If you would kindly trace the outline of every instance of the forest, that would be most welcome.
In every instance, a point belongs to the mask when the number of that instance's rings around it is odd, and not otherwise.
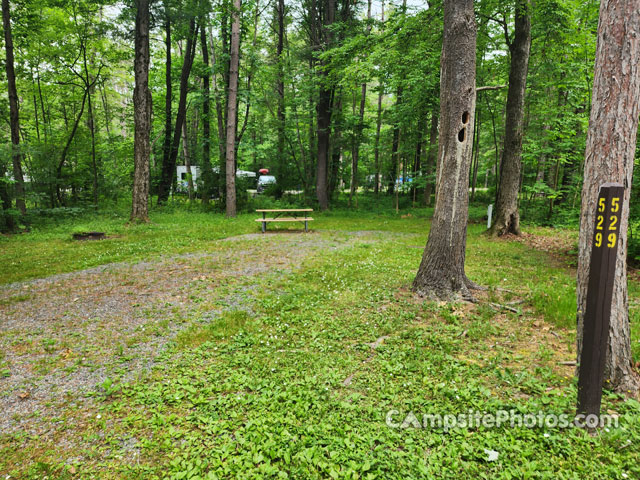
[[[225,211],[227,130],[234,130],[234,165],[237,170],[269,169],[278,180],[271,194],[279,199],[287,191],[302,192],[303,202],[326,208],[343,198],[356,209],[361,190],[393,196],[396,205],[431,205],[435,187],[442,18],[440,2],[418,3],[289,2],[170,2],[151,2],[149,88],[152,95],[150,194],[153,205],[165,203],[176,195],[191,196],[215,209]],[[120,200],[131,192],[133,169],[134,10],[132,4],[97,1],[11,1],[16,82],[20,111],[19,132],[22,180],[11,163],[8,121],[2,129],[6,138],[2,163],[4,223],[27,224],[32,216],[64,214],[67,208],[103,208]],[[531,9],[529,30],[530,56],[522,118],[522,168],[518,195],[521,214],[529,221],[549,225],[575,222],[581,185],[583,157],[593,79],[598,3],[544,0]],[[493,203],[500,180],[500,167],[509,117],[506,100],[511,61],[520,32],[514,30],[514,2],[477,2],[477,97],[471,173],[471,199]],[[234,8],[239,7],[238,70],[233,127],[228,123],[229,83]],[[200,177],[177,190],[176,165],[199,167]],[[237,208],[248,209],[247,179],[239,180]],[[20,201],[11,203],[11,197],[24,197],[29,213]],[[6,96],[3,109],[8,120],[8,104]]]
[[[4,478],[205,479],[238,478],[319,479],[579,479],[640,478],[640,181],[632,175],[640,157],[640,3],[631,0],[0,0],[3,32],[0,53],[0,350],[0,473]]]

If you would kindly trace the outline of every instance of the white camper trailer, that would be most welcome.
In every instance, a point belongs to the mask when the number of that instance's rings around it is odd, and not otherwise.
[[[177,190],[180,192],[188,192],[188,171],[187,167],[183,165],[176,166],[177,172]],[[197,190],[197,181],[200,175],[200,168],[197,166],[191,166],[190,168],[194,190]]]

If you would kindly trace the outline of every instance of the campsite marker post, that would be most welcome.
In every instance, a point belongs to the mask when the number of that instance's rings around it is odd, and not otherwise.
[[[618,183],[604,183],[599,189],[589,273],[586,307],[584,314],[583,339],[579,367],[578,392],[578,413],[589,415],[599,415],[600,411],[605,362],[608,344],[612,298],[624,194],[624,187]]]

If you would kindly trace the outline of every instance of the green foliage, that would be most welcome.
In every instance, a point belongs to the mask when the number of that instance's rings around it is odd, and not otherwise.
[[[619,478],[640,476],[634,444],[640,440],[639,403],[605,392],[604,409],[619,414],[620,427],[599,431],[596,436],[577,429],[530,428],[389,428],[384,420],[391,409],[401,412],[393,420],[407,414],[510,410],[574,415],[576,386],[569,377],[572,367],[558,368],[558,362],[567,359],[574,341],[569,325],[575,320],[575,303],[570,312],[566,303],[572,300],[573,271],[541,252],[512,241],[494,241],[483,235],[483,225],[469,225],[468,271],[470,278],[490,288],[488,301],[513,302],[521,313],[499,312],[485,302],[476,306],[416,301],[405,291],[419,263],[428,230],[428,209],[410,209],[411,217],[395,215],[390,202],[373,212],[374,197],[363,196],[364,211],[343,210],[318,215],[319,231],[303,238],[316,244],[298,267],[285,271],[278,267],[254,277],[229,278],[233,285],[188,287],[192,303],[208,307],[186,320],[180,310],[169,314],[170,323],[182,328],[141,378],[123,382],[113,376],[97,387],[94,408],[85,403],[61,410],[60,415],[77,415],[85,420],[64,431],[69,443],[89,441],[91,452],[73,467],[76,477],[214,478],[436,478]],[[3,465],[15,478],[63,477],[68,470],[65,459],[85,454],[63,446],[48,454],[49,440],[39,437],[0,445]],[[202,226],[201,213],[184,211],[180,217],[157,212],[154,221],[171,237],[191,222]],[[254,238],[237,238],[232,242],[216,242],[228,258],[256,251]],[[231,292],[243,293],[242,310],[226,307]],[[166,243],[166,255],[182,252],[180,245]],[[271,236],[264,245],[275,250],[282,238]],[[200,239],[189,251],[205,249],[210,240]],[[637,338],[638,305],[634,307],[633,339]],[[212,304],[222,308],[221,312],[204,319]],[[536,236],[553,235],[552,229],[535,229]],[[488,461],[487,450],[499,453],[496,461]],[[637,295],[638,282],[631,282],[631,295]],[[474,206],[472,213],[476,220],[483,212]],[[374,351],[370,345],[384,337]],[[45,235],[45,229],[27,236]]]

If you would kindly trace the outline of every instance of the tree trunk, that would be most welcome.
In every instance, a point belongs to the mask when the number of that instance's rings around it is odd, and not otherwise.
[[[226,158],[225,160],[226,150],[225,127],[226,124],[225,111],[228,95],[228,76],[225,72],[228,72],[228,61],[224,61],[224,72],[223,71],[224,94],[220,93],[218,87],[217,76],[213,74],[213,82],[217,123],[218,145],[218,164],[219,168],[218,185],[219,193],[221,197],[226,194],[225,184]],[[227,19],[226,10],[223,10],[223,15],[221,33],[223,46],[222,57],[226,58],[228,52],[226,52]],[[212,62],[215,67],[219,61],[215,54],[213,39],[213,33],[210,28],[209,35],[209,46],[212,56]],[[224,106],[222,101],[224,97]],[[226,5],[226,1],[222,5]]]
[[[336,189],[340,189],[341,180],[340,173],[343,161],[343,142],[342,133],[344,126],[342,108],[343,110],[343,100],[342,89],[340,88],[333,94],[336,99],[332,103],[332,126],[331,128],[332,132],[328,155],[329,161],[327,186],[329,199],[334,197]]]
[[[349,204],[351,205],[353,198],[357,193],[358,183],[358,169],[360,146],[362,139],[362,133],[364,125],[364,116],[366,100],[367,83],[361,83],[361,92],[359,108],[358,123],[356,127],[356,131],[354,137],[354,143],[352,151],[352,166]],[[357,197],[356,199],[356,208],[357,206]]]
[[[166,88],[165,97],[165,117],[162,166],[170,164],[172,132],[172,78],[171,27],[170,14],[168,10],[169,6],[167,1],[165,1],[165,84]]]
[[[414,160],[412,178],[411,188],[412,202],[414,207],[415,205],[417,193],[417,189],[415,186],[415,181],[422,170],[422,165],[423,163],[422,158],[424,149],[423,147],[424,142],[425,126],[427,122],[427,114],[420,116],[418,121],[417,128],[418,135]]]
[[[473,202],[475,195],[477,184],[477,180],[479,164],[479,140],[480,135],[481,119],[480,110],[478,109],[476,103],[476,120],[474,128],[474,144],[472,154],[472,169],[471,190],[471,194],[470,201]]]
[[[67,155],[76,133],[81,119],[83,115],[88,91],[85,88],[83,95],[80,111],[75,120],[72,129],[60,155],[60,159],[56,168],[56,195],[60,205],[64,204],[62,192],[60,188],[60,183],[62,179],[62,171],[63,167],[66,162]]]
[[[11,29],[9,0],[2,0],[2,11],[5,45],[6,61],[5,65],[7,77],[10,117],[10,123],[12,150],[13,174],[15,183],[14,188],[16,208],[23,214],[27,213],[26,212],[25,191],[22,167],[22,154],[20,150],[19,104],[15,78],[14,63],[13,42]]]
[[[193,181],[191,167],[191,161],[189,148],[188,141],[187,122],[185,121],[182,128],[182,142],[184,162],[186,168],[187,174],[188,198],[191,203],[193,201],[194,191]]]
[[[352,170],[350,191],[349,204],[350,206],[354,196],[357,194],[358,182],[358,168],[360,145],[362,141],[362,134],[364,126],[364,116],[366,101],[367,83],[363,82],[361,85],[361,91],[358,122],[354,138],[354,146],[352,152]],[[368,0],[367,15],[367,36],[370,32],[371,28],[370,24],[371,16],[371,10],[372,0]],[[357,206],[357,197],[356,199],[356,208]]]
[[[413,286],[414,291],[421,295],[445,299],[460,295],[464,298],[473,298],[469,290],[476,286],[467,278],[464,270],[467,228],[469,171],[472,149],[472,137],[475,105],[476,29],[473,0],[444,0],[444,29],[441,61],[440,118],[441,124],[438,157],[440,164],[438,169],[436,205],[428,240]]]
[[[4,164],[0,161],[0,201],[2,205],[3,214],[1,218],[3,223],[0,223],[0,232],[11,232],[15,230],[15,222],[9,211],[12,207],[12,202],[7,187],[7,183],[4,181],[5,179],[6,172]]]
[[[284,62],[285,58],[283,54],[284,49],[285,11],[284,0],[277,0],[275,10],[278,30],[276,51],[277,71],[276,89],[278,102],[277,107],[277,151],[276,177],[278,182],[277,187],[278,197],[283,193],[282,184],[284,180],[286,169],[286,158],[285,145],[286,123],[285,96],[284,73]]]
[[[85,74],[85,84],[87,91],[87,97],[88,117],[87,121],[91,138],[91,151],[92,169],[93,191],[93,197],[95,208],[98,206],[99,191],[99,170],[96,152],[96,138],[94,113],[92,101],[91,90],[94,86],[97,79],[91,82],[86,53],[86,43],[83,47],[83,63]]]
[[[515,35],[512,43],[508,43],[511,56],[511,61],[507,99],[504,144],[502,159],[500,166],[500,181],[497,196],[495,220],[490,229],[492,235],[500,236],[510,233],[520,235],[518,204],[518,196],[522,165],[522,144],[525,94],[531,39],[531,33],[530,0],[518,0],[516,4],[515,27]]]
[[[206,36],[205,23],[203,18],[200,25],[201,48],[204,66],[204,72],[202,76],[203,86],[203,110],[202,114],[203,120],[203,137],[202,158],[203,190],[201,193],[203,204],[207,204],[212,194],[213,190],[214,175],[210,159],[210,145],[211,141],[210,124],[210,83],[211,77],[209,67],[209,55]]]
[[[332,110],[335,87],[330,84],[326,70],[322,69],[319,73],[319,80],[320,86],[317,107],[317,158],[316,193],[320,209],[325,211],[328,207],[329,201],[328,175],[329,165]],[[331,27],[335,21],[336,7],[336,0],[326,0],[319,3],[321,11],[316,11],[315,1],[313,2],[312,11],[315,48],[319,50],[328,48],[333,42],[333,34]]]
[[[152,100],[148,82],[150,56],[149,45],[149,0],[137,0],[137,8],[135,28],[135,50],[134,71],[135,77],[134,100],[134,120],[135,124],[134,141],[134,176],[131,221],[148,222],[149,172],[151,118]]]
[[[331,89],[324,86],[324,81],[320,88],[319,99],[317,106],[317,158],[316,192],[320,210],[326,210],[329,204],[328,187],[329,141],[330,143],[331,107],[331,103],[332,93]]]
[[[435,109],[432,113],[429,137],[429,147],[426,162],[426,170],[429,177],[434,174],[434,166],[436,166],[436,160],[438,145],[438,113]],[[431,204],[431,200],[434,182],[430,179],[428,179],[425,188],[425,204],[429,207]]]
[[[382,110],[383,88],[381,84],[379,87],[378,99],[377,114],[376,132],[374,152],[375,178],[374,192],[377,196],[379,194],[380,182],[380,168],[379,161],[381,122],[382,124]]]
[[[578,359],[580,358],[591,252],[595,218],[596,201],[600,184],[608,182],[620,182],[625,188],[619,232],[620,249],[618,248],[613,292],[608,349],[605,370],[605,388],[626,394],[637,394],[640,388],[638,376],[633,370],[630,343],[627,282],[627,235],[630,195],[640,107],[640,11],[637,0],[604,0],[601,4],[598,30],[591,114],[586,146],[580,232],[577,283],[577,319]]]
[[[400,127],[397,117],[394,121],[391,160],[391,178],[388,185],[388,189],[387,193],[391,196],[396,188],[396,182],[398,177],[399,157]],[[398,87],[396,94],[396,111],[402,103],[402,99],[403,91],[402,87]]]
[[[233,5],[231,32],[229,78],[229,83],[227,109],[226,142],[226,215],[234,218],[237,214],[236,197],[235,174],[235,148],[237,117],[237,103],[239,68],[240,23],[241,0],[234,0]]]
[[[197,35],[195,19],[191,19],[189,29],[180,80],[180,88],[178,108],[168,162],[162,164],[162,169],[158,192],[158,203],[163,203],[167,201],[176,175],[176,163],[182,130],[182,124],[184,123],[186,114],[186,101],[188,86],[188,81],[195,54],[195,47]]]

